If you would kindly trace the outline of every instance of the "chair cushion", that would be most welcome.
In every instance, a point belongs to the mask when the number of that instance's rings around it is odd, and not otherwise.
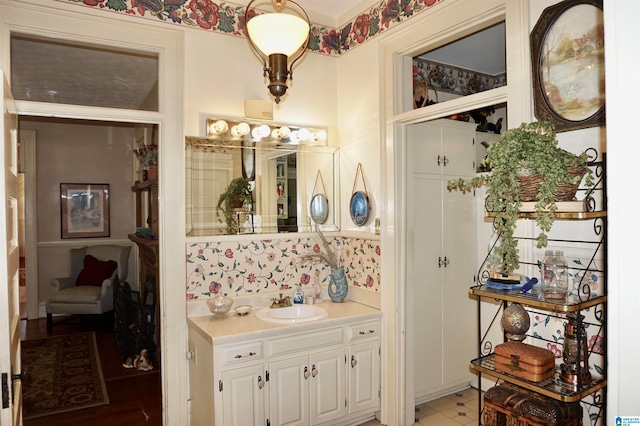
[[[49,299],[49,303],[66,303],[76,304],[97,303],[101,298],[101,288],[96,286],[78,286],[76,287],[70,287],[54,293]]]
[[[102,282],[106,279],[110,278],[117,267],[117,262],[111,260],[105,261],[101,261],[90,255],[86,255],[84,259],[84,267],[78,276],[76,282],[76,286],[83,286],[87,285],[96,286],[102,286]]]

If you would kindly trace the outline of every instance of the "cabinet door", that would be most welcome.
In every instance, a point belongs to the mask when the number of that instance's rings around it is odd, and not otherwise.
[[[265,410],[267,389],[266,387],[265,372],[263,364],[245,367],[222,372],[222,393],[224,426],[230,426],[262,425],[266,424]]]
[[[303,426],[309,424],[309,390],[311,374],[311,369],[308,365],[308,356],[303,356],[269,363],[270,388],[270,424],[274,426],[289,426],[298,425]]]
[[[474,358],[476,347],[475,323],[476,303],[468,296],[469,288],[475,285],[474,277],[477,272],[476,261],[476,215],[477,203],[473,196],[455,191],[451,192],[446,190],[446,182],[443,182],[443,254],[446,259],[445,267],[441,269],[443,274],[442,291],[442,346],[444,350],[442,373],[443,384],[452,386],[472,380],[473,376],[469,370],[469,360]]]
[[[348,350],[349,382],[348,381],[349,394],[348,405],[350,414],[367,409],[377,409],[379,406],[379,384],[380,378],[379,355],[379,341],[377,340],[349,346]]]
[[[442,220],[442,178],[415,174],[411,181],[410,188],[411,207],[408,212],[408,252],[409,256],[407,264],[407,322],[411,322],[414,331],[412,336],[408,336],[413,344],[414,374],[414,384],[416,397],[422,397],[436,390],[442,383],[443,348],[442,344],[443,322],[443,298],[442,275],[444,260],[442,244],[443,235]]]
[[[443,157],[441,143],[441,126],[430,122],[414,124],[407,126],[407,143],[411,146],[413,158],[416,158],[416,163],[417,170],[421,173],[438,174],[442,174]]]
[[[456,126],[443,125],[442,130],[443,173],[448,176],[473,176],[475,173],[475,159],[476,155],[474,141],[475,132],[472,125],[470,128],[467,123],[452,123]]]
[[[346,385],[345,362],[345,353],[344,348],[334,350],[312,355],[309,358],[309,364],[311,369],[310,398],[310,402],[311,424],[317,424],[343,417],[346,413]]]

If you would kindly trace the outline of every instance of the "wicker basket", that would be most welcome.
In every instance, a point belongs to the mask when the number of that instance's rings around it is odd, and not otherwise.
[[[573,166],[568,169],[568,175],[572,177],[577,176],[581,178],[574,184],[566,182],[560,183],[557,188],[556,201],[573,201],[583,176],[586,174],[586,166]],[[531,175],[522,175],[518,177],[520,184],[519,196],[521,202],[537,201],[539,188],[544,177],[540,174],[533,174]]]

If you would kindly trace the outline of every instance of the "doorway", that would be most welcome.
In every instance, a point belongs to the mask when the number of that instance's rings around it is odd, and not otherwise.
[[[160,58],[157,89],[160,95],[158,111],[141,110],[137,111],[107,107],[81,106],[70,104],[33,102],[26,98],[16,100],[17,114],[24,116],[70,118],[92,120],[109,120],[115,122],[157,123],[159,131],[159,146],[166,159],[160,167],[159,195],[167,205],[176,205],[184,202],[184,189],[181,185],[184,173],[182,147],[166,141],[182,140],[182,86],[173,83],[183,79],[181,67],[175,65],[181,63],[185,36],[182,32],[166,28],[156,28],[123,19],[106,19],[89,15],[83,16],[81,20],[59,8],[46,8],[35,5],[21,5],[17,7],[3,5],[0,19],[5,30],[0,36],[4,45],[9,46],[11,37],[15,35],[26,37],[47,37],[61,42],[70,41],[76,44],[83,42],[101,46],[113,50],[113,46],[133,46],[131,41],[135,40],[136,49],[150,52]],[[187,368],[187,362],[183,355],[184,348],[178,345],[167,345],[167,341],[186,341],[186,330],[165,325],[184,322],[186,318],[186,303],[164,304],[165,300],[184,300],[184,290],[176,286],[164,286],[168,282],[178,282],[184,279],[179,259],[183,259],[184,237],[184,223],[182,217],[160,206],[160,231],[162,238],[159,244],[163,257],[161,261],[159,298],[162,317],[168,320],[162,325],[166,332],[161,333],[161,345],[164,349],[162,360],[163,419],[165,424],[179,421],[187,416],[187,394],[186,383],[182,380]],[[3,63],[11,64],[9,48],[2,51]],[[17,80],[16,72],[11,72],[11,84]],[[104,73],[98,73],[93,77],[104,78]],[[82,73],[85,78],[90,73]]]

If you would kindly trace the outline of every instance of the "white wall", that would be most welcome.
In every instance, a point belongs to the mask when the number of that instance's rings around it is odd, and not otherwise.
[[[341,151],[341,231],[365,231],[374,232],[374,219],[380,216],[380,210],[383,206],[380,189],[380,99],[379,48],[378,41],[374,40],[361,45],[340,58],[337,71],[338,79],[338,99],[337,103],[339,135]],[[353,189],[358,163],[361,163],[367,190],[372,208],[369,219],[363,227],[359,227],[353,223],[349,213],[349,204]],[[356,191],[365,191],[360,175],[356,185]]]
[[[635,181],[640,155],[640,144],[634,143],[637,132],[637,122],[626,114],[633,110],[640,95],[640,86],[629,83],[629,76],[636,74],[640,64],[640,27],[636,19],[640,14],[640,3],[633,0],[604,0],[607,100],[608,176],[609,269],[608,352],[608,385],[607,424],[613,425],[615,416],[638,416],[640,412],[638,402],[640,398],[640,365],[638,358],[640,343],[637,338],[637,323],[636,318],[640,302],[640,287],[637,282],[638,270],[637,264],[638,242],[639,241],[637,185]]]
[[[185,29],[185,83],[184,124],[185,136],[206,136],[205,123],[207,117],[244,118],[244,99],[272,101],[272,96],[268,93],[266,80],[262,76],[262,63],[252,52],[247,40],[239,38],[189,29]],[[336,81],[337,59],[318,54],[308,53],[296,65],[293,70],[293,79],[288,81],[288,91],[279,104],[274,104],[274,122],[323,127],[328,127],[328,144],[338,146],[337,116],[336,105],[337,85]]]
[[[46,301],[51,293],[50,278],[68,276],[68,252],[70,248],[101,243],[110,243],[131,245],[126,236],[135,229],[134,200],[131,188],[133,173],[133,162],[132,145],[134,130],[130,125],[112,125],[66,120],[35,120],[23,117],[20,121],[20,130],[34,130],[36,134],[37,193],[38,277],[38,298],[40,302]],[[110,212],[110,236],[105,238],[90,238],[62,239],[60,215],[60,183],[84,183],[109,184]],[[130,258],[128,282],[137,289],[135,252]]]

